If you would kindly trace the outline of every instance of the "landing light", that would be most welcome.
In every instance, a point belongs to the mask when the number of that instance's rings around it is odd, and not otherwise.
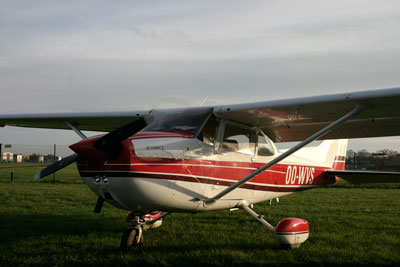
[[[93,177],[93,178],[96,184],[97,183],[101,183],[99,182],[108,183],[108,177],[105,175],[97,175]]]
[[[102,177],[100,175],[96,175],[95,177],[94,175],[94,180],[97,184],[98,183],[101,181]]]

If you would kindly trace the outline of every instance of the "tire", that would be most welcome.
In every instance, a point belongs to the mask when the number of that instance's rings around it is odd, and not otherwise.
[[[141,250],[143,243],[143,235],[139,236],[140,230],[137,228],[130,228],[125,231],[124,232],[121,238],[120,247],[122,252],[125,253]]]

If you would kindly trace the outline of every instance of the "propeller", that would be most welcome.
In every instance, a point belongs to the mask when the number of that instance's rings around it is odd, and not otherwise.
[[[116,147],[120,149],[122,141],[138,132],[147,126],[146,125],[145,119],[141,118],[137,120],[120,127],[112,131],[100,138],[93,142],[94,146],[99,150],[104,152],[108,152],[117,150]]]
[[[53,173],[77,161],[81,156],[84,158],[88,155],[92,155],[99,154],[98,152],[106,152],[109,159],[118,159],[121,155],[122,147],[121,142],[131,136],[143,129],[146,125],[145,119],[141,118],[128,124],[122,126],[95,140],[89,144],[86,143],[92,138],[87,138],[83,140],[78,143],[73,145],[81,149],[77,151],[79,153],[75,153],[45,168],[35,175],[34,179],[40,179]],[[85,150],[97,150],[96,153],[85,153],[84,154]],[[83,155],[79,156],[81,150]]]
[[[75,153],[71,155],[59,161],[58,161],[42,170],[35,175],[34,178],[35,180],[42,178],[51,174],[73,163],[78,160],[79,156],[79,155]]]

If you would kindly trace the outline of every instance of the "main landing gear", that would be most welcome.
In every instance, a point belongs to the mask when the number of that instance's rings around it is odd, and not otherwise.
[[[309,225],[307,221],[302,219],[296,218],[287,218],[283,219],[278,223],[276,227],[273,226],[264,219],[264,216],[258,214],[248,207],[249,205],[246,201],[242,201],[238,206],[240,208],[246,211],[260,222],[270,230],[275,233],[277,241],[281,246],[281,247],[287,249],[292,248],[297,248],[308,239],[309,233]]]
[[[266,221],[262,215],[259,215],[250,208],[247,201],[243,201],[236,207],[243,209],[251,215],[270,230],[275,233],[278,242],[282,248],[297,248],[308,239],[309,233],[309,225],[307,221],[299,218],[286,218],[281,220],[275,227]],[[141,249],[143,244],[143,231],[161,226],[163,218],[169,214],[169,211],[163,214],[159,211],[155,211],[147,214],[134,214],[134,212],[129,213],[126,218],[127,230],[122,234],[120,246],[121,250],[123,253],[135,251]]]
[[[141,214],[135,215],[133,211],[129,213],[126,218],[126,224],[128,227],[128,229],[124,231],[123,236],[122,234],[120,245],[121,251],[125,253],[141,249],[143,244],[143,231],[161,226],[163,217],[169,214],[168,212],[163,214],[159,211],[155,211],[145,214]]]

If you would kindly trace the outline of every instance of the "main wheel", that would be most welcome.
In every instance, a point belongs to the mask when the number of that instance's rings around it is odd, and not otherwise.
[[[121,251],[125,253],[129,252],[136,251],[142,248],[143,242],[143,236],[140,229],[137,227],[133,228],[130,228],[125,231],[124,232],[121,238],[121,241],[120,245]]]

